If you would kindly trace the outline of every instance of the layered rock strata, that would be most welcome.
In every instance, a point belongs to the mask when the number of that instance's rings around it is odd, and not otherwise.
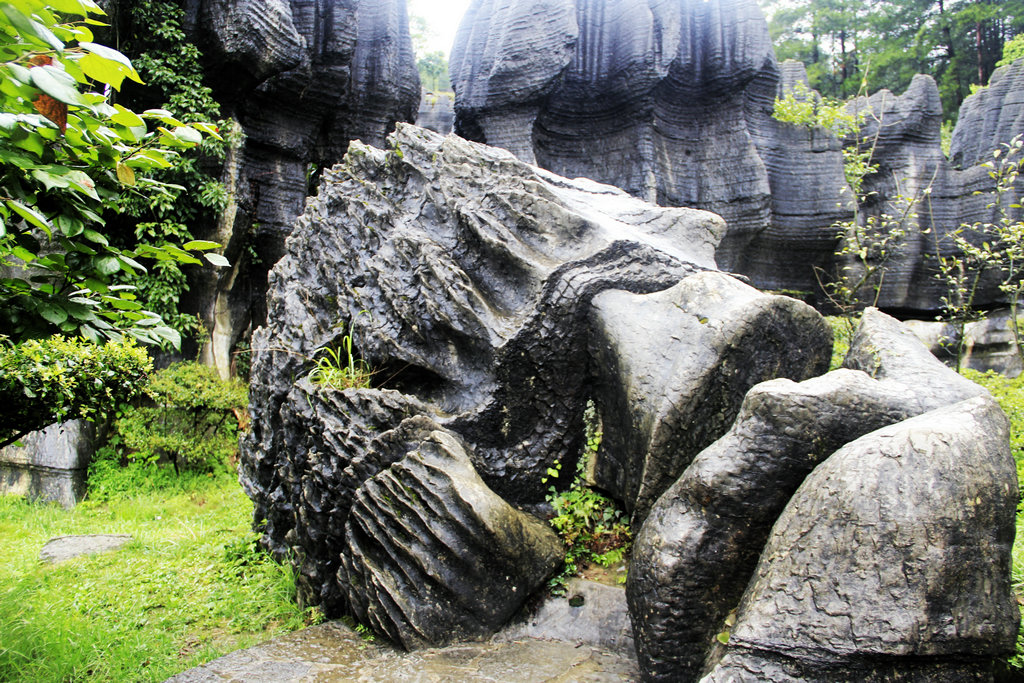
[[[835,224],[854,220],[854,198],[845,181],[841,144],[828,131],[784,124],[772,118],[774,100],[806,76],[800,64],[776,64],[764,18],[754,0],[679,0],[637,3],[624,0],[546,0],[534,3],[476,0],[465,15],[453,51],[451,75],[456,94],[456,131],[467,138],[506,148],[521,158],[566,176],[582,176],[605,182],[662,205],[698,207],[720,213],[729,227],[716,256],[722,269],[743,274],[760,288],[805,291],[826,304],[822,284],[849,267],[855,279],[859,263],[835,256],[840,236]],[[860,133],[845,144],[878,145],[871,159],[879,168],[864,184],[869,197],[860,208],[859,221],[890,213],[900,225],[886,224],[883,232],[904,231],[882,281],[868,283],[861,298],[901,315],[939,312],[946,290],[936,275],[936,258],[957,254],[951,233],[963,224],[992,221],[992,182],[981,163],[990,159],[991,151],[1024,130],[1024,118],[1019,116],[1023,63],[997,71],[989,88],[967,99],[952,151],[957,170],[947,162],[940,143],[941,105],[934,81],[919,75],[901,97],[884,90],[856,106],[870,112]],[[975,302],[984,307],[1002,299],[997,289],[987,283],[980,290]],[[883,257],[872,252],[872,265]]]
[[[202,360],[228,372],[233,347],[246,330],[264,322],[268,271],[284,252],[284,242],[311,191],[308,179],[341,159],[351,139],[379,145],[397,121],[414,121],[420,93],[404,0],[338,0],[247,2],[193,0],[188,5],[191,33],[203,51],[207,74],[225,116],[234,120],[245,140],[229,154],[223,175],[231,200],[213,234],[201,236],[221,242],[233,267],[217,275],[199,274],[185,305],[199,312],[212,335]]]

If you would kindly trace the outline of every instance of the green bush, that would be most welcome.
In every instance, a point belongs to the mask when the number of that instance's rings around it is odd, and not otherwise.
[[[596,425],[592,406],[588,411],[588,437],[586,451],[578,462],[575,478],[567,490],[559,491],[552,485],[547,499],[554,509],[554,516],[548,521],[558,534],[566,549],[566,558],[562,571],[548,583],[554,595],[564,594],[567,580],[579,574],[589,565],[599,565],[606,568],[622,562],[628,556],[632,539],[627,516],[613,501],[587,486],[586,475],[590,460],[597,452],[602,436]],[[549,477],[557,477],[560,470],[558,466],[548,470]]]
[[[55,336],[0,348],[0,399],[4,407],[0,419],[0,445],[7,445],[29,432],[42,428],[54,422],[80,418],[96,421],[102,420],[138,394],[143,379],[152,368],[149,356],[130,339],[98,345],[84,340]]]
[[[224,472],[236,456],[238,435],[246,420],[247,390],[238,380],[221,380],[215,369],[192,362],[182,362],[154,374],[145,390],[146,397],[141,403],[124,409],[114,424],[114,430],[101,454],[101,459],[150,464],[170,463],[176,472],[188,470],[206,473]]]

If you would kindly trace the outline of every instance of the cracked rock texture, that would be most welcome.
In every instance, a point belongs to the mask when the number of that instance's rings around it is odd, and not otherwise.
[[[715,635],[739,601],[777,518],[806,476],[838,448],[870,432],[938,407],[986,393],[978,385],[968,382],[930,355],[925,347],[896,320],[870,308],[851,347],[848,366],[870,367],[877,380],[860,371],[842,369],[798,383],[783,378],[758,384],[747,393],[737,417],[728,433],[697,455],[679,479],[659,498],[636,536],[626,585],[641,665],[648,680],[697,680]]]
[[[456,436],[418,417],[418,445],[391,467],[365,482],[357,492],[345,529],[346,538],[339,577],[355,618],[407,649],[443,645],[459,640],[488,636],[499,630],[560,565],[565,555],[560,541],[549,525],[512,507],[489,489],[475,472],[465,447]]]
[[[873,432],[841,448],[807,478],[782,513],[763,552],[754,577],[742,599],[725,654],[705,680],[712,681],[759,680],[991,680],[993,658],[1012,654],[1020,615],[1008,580],[1018,494],[1015,467],[1008,446],[1008,420],[991,396],[979,396]]]
[[[702,211],[651,206],[616,189],[587,181],[570,181],[522,163],[506,152],[401,124],[384,151],[353,142],[344,163],[326,172],[319,193],[296,224],[285,254],[271,275],[268,325],[255,333],[251,396],[252,430],[244,439],[240,478],[255,503],[255,521],[266,520],[263,542],[282,557],[291,551],[299,567],[301,598],[336,615],[351,605],[337,578],[356,489],[407,455],[411,445],[403,420],[422,415],[461,438],[474,469],[490,489],[518,507],[540,503],[552,482],[543,479],[557,461],[571,474],[584,442],[583,418],[593,367],[587,354],[589,302],[604,290],[650,292],[669,288],[691,273],[714,268],[713,252],[723,229],[721,218]],[[352,336],[356,354],[373,368],[372,388],[337,391],[311,384],[306,376],[323,350],[342,348],[344,336]]]
[[[220,242],[233,267],[197,276],[185,305],[199,312],[212,334],[202,359],[227,373],[233,348],[246,331],[264,322],[268,271],[284,252],[284,242],[310,191],[306,180],[311,169],[322,169],[339,162],[351,139],[380,145],[397,121],[414,121],[420,93],[404,0],[187,0],[188,30],[203,51],[206,72],[226,118],[235,120],[246,139],[228,154],[222,178],[233,199],[208,238]]]
[[[624,502],[634,524],[639,525],[656,499],[674,482],[696,454],[728,430],[748,389],[759,382],[780,376],[801,380],[826,372],[831,355],[832,333],[824,319],[814,309],[791,298],[764,294],[723,273],[709,272],[691,275],[674,287],[658,293],[639,295],[621,291],[607,291],[593,299],[591,349],[598,375],[595,398],[604,434],[593,472],[596,484]]]

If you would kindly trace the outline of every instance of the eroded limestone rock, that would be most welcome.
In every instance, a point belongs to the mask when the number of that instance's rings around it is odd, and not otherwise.
[[[591,385],[587,316],[592,298],[608,289],[650,293],[673,286],[688,274],[714,268],[714,248],[724,228],[720,218],[702,211],[654,207],[615,189],[587,181],[569,181],[520,162],[506,152],[401,124],[384,151],[353,142],[345,163],[326,173],[319,194],[297,223],[286,254],[272,273],[268,326],[255,334],[251,395],[252,432],[244,438],[240,478],[255,503],[255,521],[265,520],[264,542],[282,556],[291,552],[300,566],[300,595],[332,614],[343,611],[348,600],[336,577],[354,490],[406,454],[399,427],[404,419],[421,414],[466,441],[474,468],[491,489],[515,505],[541,503],[553,481],[544,481],[548,468],[561,461],[567,479],[583,444],[583,414]],[[304,379],[325,349],[341,349],[350,335],[356,354],[373,368],[372,388],[334,392]]]
[[[421,418],[417,430],[421,440],[403,459],[364,483],[357,492],[346,526],[339,579],[356,618],[405,648],[445,645],[454,641],[490,635],[500,629],[561,564],[565,553],[551,526],[510,506],[486,486],[474,469],[463,443],[450,432],[432,428]]]
[[[833,335],[822,317],[808,305],[787,297],[766,295],[723,273],[708,272],[691,275],[669,290],[643,295],[611,290],[594,298],[592,351],[599,380],[594,394],[605,434],[593,469],[596,484],[624,502],[636,525],[641,522],[656,499],[675,481],[696,454],[728,430],[749,387],[767,379],[786,377],[801,380],[827,371]]]
[[[728,613],[737,606],[777,518],[807,475],[840,447],[868,433],[942,406],[988,393],[940,363],[899,322],[874,309],[867,310],[847,360],[848,367],[870,367],[877,380],[860,371],[844,369],[798,383],[783,379],[758,384],[748,393],[730,431],[698,455],[677,481],[658,500],[636,536],[627,587],[641,665],[649,680],[697,680],[710,648]]]
[[[1020,615],[1008,581],[1018,495],[1015,468],[1008,446],[1008,420],[991,396],[979,396],[873,432],[840,449],[805,480],[776,524],[743,600],[724,656],[706,680],[984,680],[991,677],[993,659],[1012,653]]]

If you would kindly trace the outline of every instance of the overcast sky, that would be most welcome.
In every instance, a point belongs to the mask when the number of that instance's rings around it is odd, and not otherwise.
[[[438,50],[448,54],[461,18],[470,4],[470,0],[408,0],[408,11],[410,16],[417,15],[426,19],[431,29],[430,43],[428,47],[429,51]]]

